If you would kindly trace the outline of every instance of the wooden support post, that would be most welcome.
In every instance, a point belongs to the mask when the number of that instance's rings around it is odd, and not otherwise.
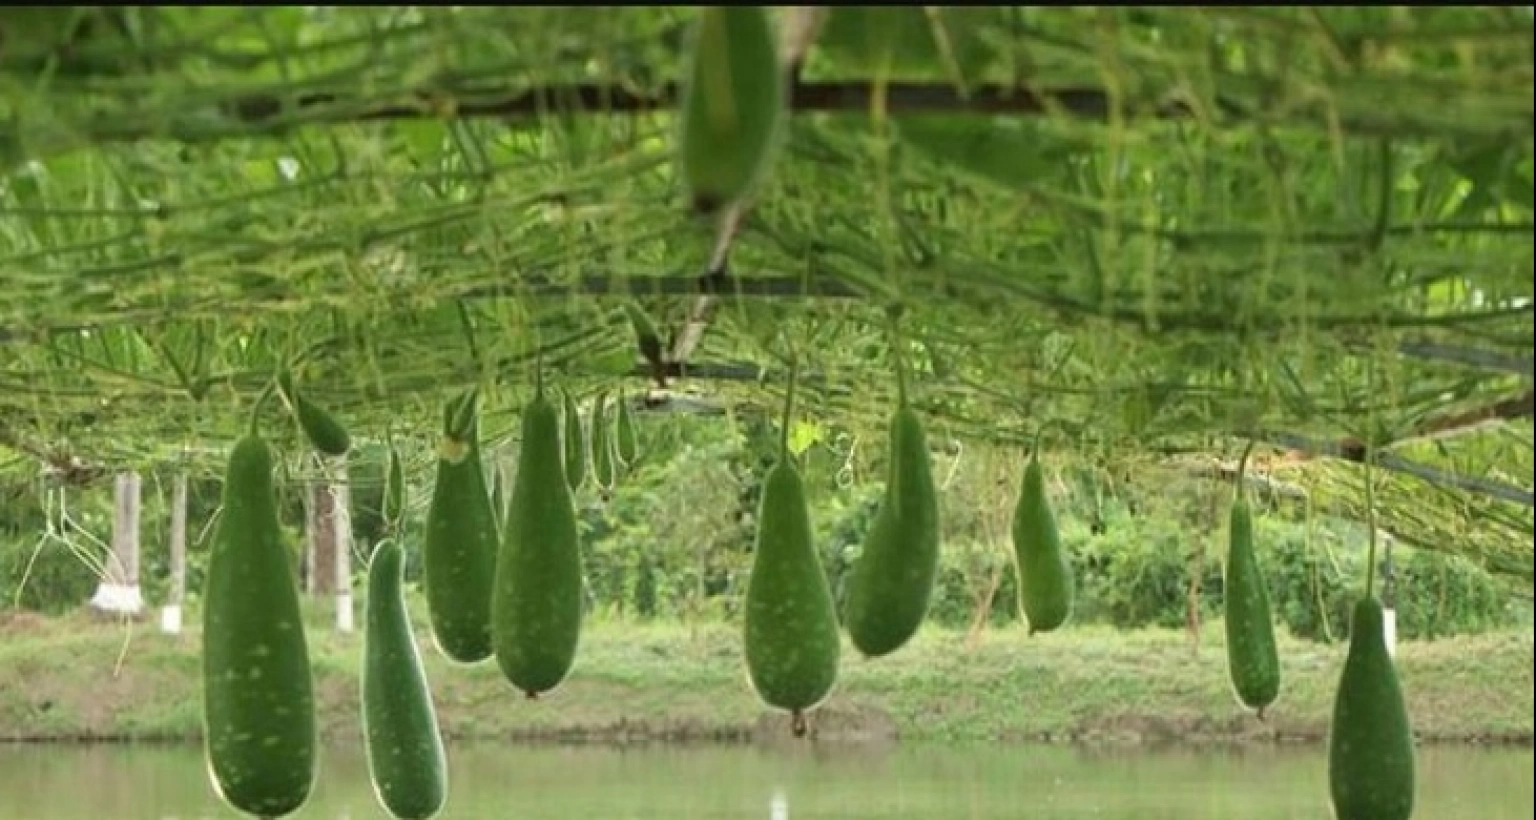
[[[140,477],[135,471],[117,473],[115,485],[115,508],[111,553],[106,560],[104,576],[89,603],[91,607],[101,612],[121,615],[136,616],[142,611],[143,603],[139,582]]]
[[[354,614],[351,570],[352,530],[350,516],[350,487],[347,481],[346,463],[342,460],[339,464],[339,479],[330,489],[332,522],[329,528],[334,552],[334,576],[332,580],[335,593],[336,615],[335,627],[341,633],[351,633],[354,629]]]
[[[164,633],[174,635],[182,632],[182,610],[185,594],[187,490],[188,482],[186,472],[182,470],[177,472],[174,480],[170,516],[170,537],[169,550],[170,572],[170,587],[166,604],[162,610],[161,619],[161,628]]]

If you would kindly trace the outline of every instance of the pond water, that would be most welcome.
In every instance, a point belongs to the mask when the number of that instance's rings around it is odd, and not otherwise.
[[[1158,753],[1106,753],[1028,746],[966,747],[905,746],[882,750],[859,748],[669,748],[509,747],[481,744],[450,748],[451,792],[441,820],[694,820],[734,818],[846,820],[992,820],[1008,818],[1135,820],[1328,820],[1325,762],[1321,749]],[[212,796],[199,747],[0,745],[0,819],[33,820],[206,820],[239,816]],[[1528,750],[1436,749],[1420,749],[1418,820],[1529,820],[1533,815],[1533,753]],[[321,820],[374,820],[388,817],[375,803],[360,751],[332,746],[323,753],[321,778],[307,806],[291,817]]]

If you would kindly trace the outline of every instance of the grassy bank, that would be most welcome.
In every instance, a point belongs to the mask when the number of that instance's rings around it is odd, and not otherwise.
[[[1092,743],[1315,742],[1323,740],[1343,648],[1283,641],[1284,693],[1262,723],[1236,709],[1227,684],[1219,624],[1211,624],[1196,655],[1186,634],[1168,631],[1123,633],[1092,626],[1029,638],[1019,630],[987,633],[969,647],[962,635],[928,628],[901,653],[867,662],[847,650],[838,690],[817,716],[817,733],[828,738],[959,740],[1037,740]],[[577,668],[564,687],[538,702],[526,701],[502,681],[493,663],[467,668],[447,665],[421,632],[443,729],[454,737],[592,741],[739,740],[787,735],[787,719],[763,713],[746,684],[735,627],[593,622],[585,633]],[[54,619],[0,614],[0,739],[194,739],[199,733],[198,640],[195,629],[175,638],[160,634],[152,623],[126,627],[80,615]],[[1530,743],[1533,725],[1533,640],[1529,630],[1400,646],[1400,670],[1417,731],[1425,741]],[[316,622],[310,634],[322,732],[331,737],[356,736],[359,635],[340,635]]]

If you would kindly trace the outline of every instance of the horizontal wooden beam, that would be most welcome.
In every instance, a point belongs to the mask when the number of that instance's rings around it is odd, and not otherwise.
[[[116,142],[158,137],[194,142],[283,130],[300,125],[457,118],[527,119],[558,111],[633,115],[675,108],[680,98],[679,85],[671,82],[649,92],[603,83],[570,83],[518,90],[454,89],[406,89],[388,96],[389,102],[369,102],[340,92],[320,91],[287,95],[266,93],[242,95],[217,105],[224,121],[201,117],[181,124],[174,120],[88,127],[85,131],[93,142]],[[895,82],[885,86],[885,109],[898,114],[942,113],[1007,114],[1026,117],[1053,114],[1098,121],[1106,120],[1112,108],[1111,96],[1102,89],[1083,85],[1038,89],[996,84],[978,85],[963,92],[948,83]],[[868,112],[876,92],[873,82],[863,80],[832,82],[796,82],[791,87],[789,106],[795,112]],[[1182,102],[1166,101],[1148,105],[1127,104],[1125,114],[1167,119],[1191,118],[1195,110]],[[1217,102],[1218,115],[1240,117],[1246,114],[1236,104],[1223,100]]]

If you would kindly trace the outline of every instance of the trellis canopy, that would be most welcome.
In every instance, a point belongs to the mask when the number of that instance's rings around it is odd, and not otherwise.
[[[11,7],[0,13],[0,456],[13,477],[35,476],[37,465],[123,467],[182,457],[213,471],[282,361],[363,438],[434,434],[443,400],[472,384],[483,390],[489,436],[506,435],[540,361],[550,381],[580,397],[624,383],[632,396],[650,388],[655,408],[772,406],[792,356],[802,363],[804,413],[827,424],[875,432],[891,411],[894,350],[914,369],[914,398],[937,438],[1044,446],[1125,466],[1193,452],[1230,460],[1248,438],[1269,446],[1256,468],[1357,510],[1367,450],[1387,473],[1377,500],[1384,525],[1415,543],[1469,555],[1528,582],[1532,573],[1533,22],[1530,7],[1152,8],[778,8],[791,114],[766,177],[750,200],[715,219],[690,213],[675,171],[679,85],[696,8]],[[651,316],[668,344],[661,363],[641,361],[625,305]]]

